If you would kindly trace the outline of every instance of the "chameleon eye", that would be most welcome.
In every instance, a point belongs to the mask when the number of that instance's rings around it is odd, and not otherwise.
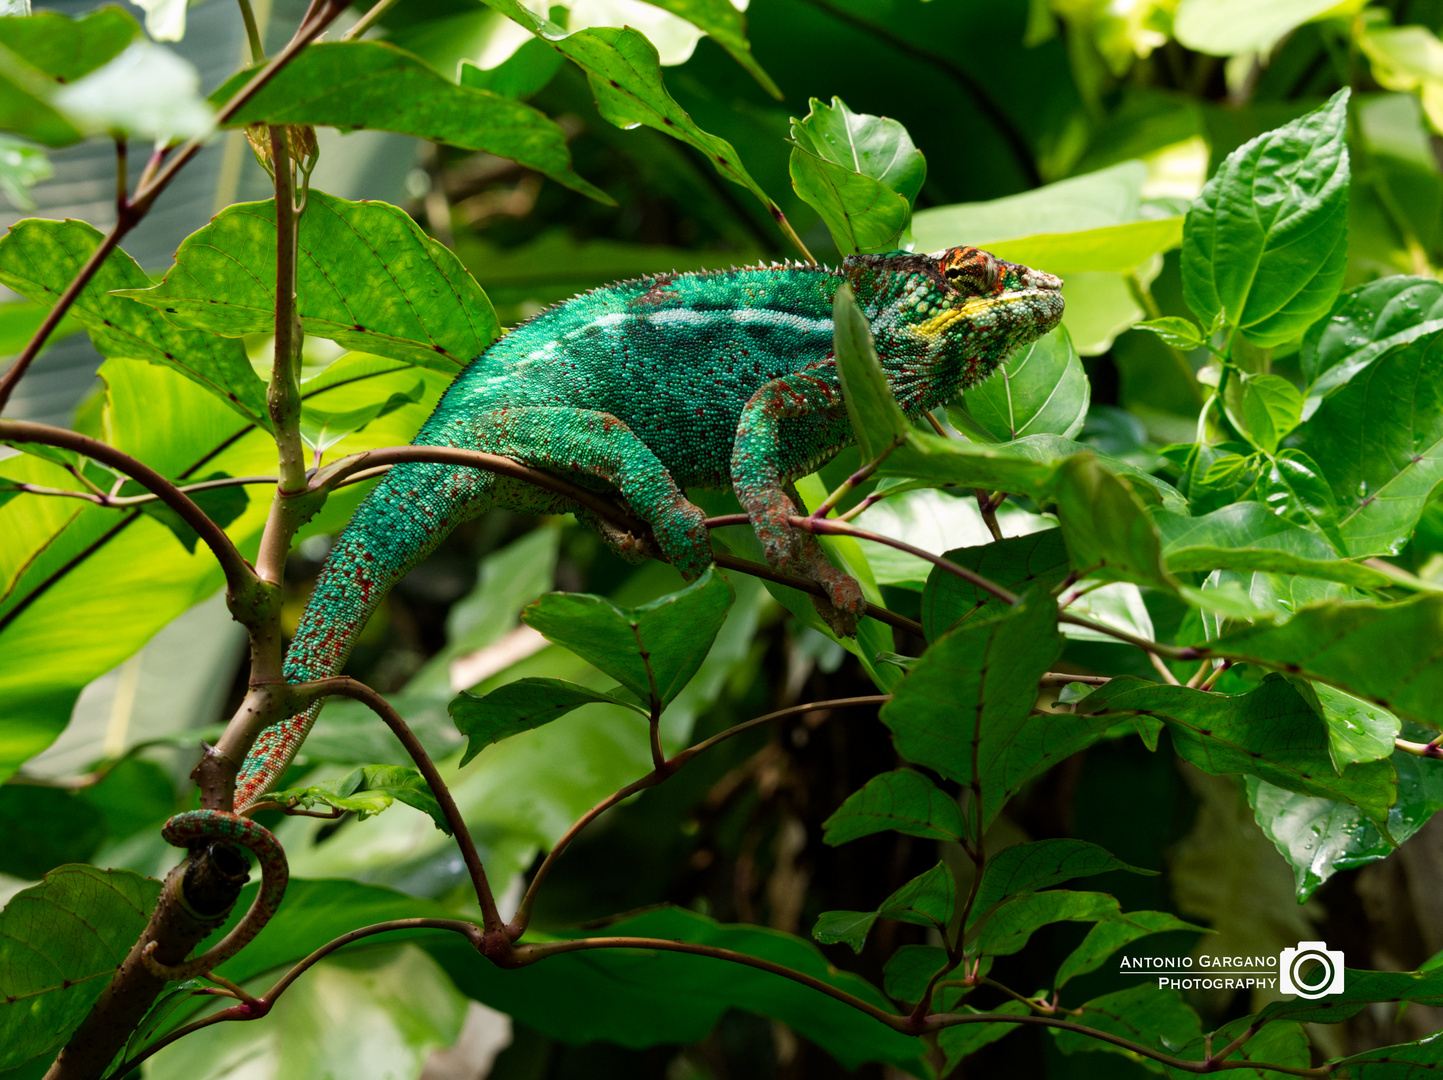
[[[963,254],[959,252],[950,263],[944,264],[943,273],[949,285],[958,291],[980,295],[995,291],[1000,277],[1000,268],[993,256],[983,251],[972,249]]]

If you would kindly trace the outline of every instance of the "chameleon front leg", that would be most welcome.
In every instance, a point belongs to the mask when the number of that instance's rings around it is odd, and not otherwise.
[[[475,433],[479,449],[509,455],[531,466],[569,475],[578,473],[599,477],[618,489],[632,511],[649,523],[665,557],[687,578],[698,576],[714,561],[703,510],[689,502],[663,464],[625,422],[607,412],[560,407],[514,407],[483,415]],[[601,530],[611,544],[620,542],[615,533]]]
[[[843,405],[840,389],[825,376],[829,369],[815,367],[767,382],[749,399],[740,416],[732,455],[731,472],[735,493],[751,519],[769,562],[776,568],[799,574],[823,586],[829,599],[812,598],[819,613],[838,635],[851,636],[856,633],[856,618],[865,608],[865,601],[857,581],[830,563],[815,536],[792,527],[788,520],[798,510],[785,491],[782,472],[781,420],[809,417],[823,423],[836,420]]]

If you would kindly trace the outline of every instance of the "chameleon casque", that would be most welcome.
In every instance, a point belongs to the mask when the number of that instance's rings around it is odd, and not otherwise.
[[[702,511],[684,495],[686,489],[731,486],[751,519],[771,565],[820,583],[829,597],[817,607],[838,632],[851,633],[864,602],[858,584],[828,561],[814,537],[787,524],[796,509],[785,489],[854,441],[833,356],[833,301],[840,283],[848,281],[870,326],[882,367],[903,411],[913,419],[984,380],[1014,350],[1057,326],[1063,310],[1060,279],[967,246],[932,253],[847,256],[840,270],[796,264],[655,276],[601,287],[544,311],[497,340],[455,380],[414,442],[461,447],[509,456],[592,488],[618,493],[630,510],[649,524],[663,555],[690,578],[714,561]],[[284,675],[293,683],[337,674],[363,625],[391,587],[460,523],[494,506],[544,513],[576,509],[560,496],[479,469],[407,462],[394,466],[362,504],[324,566],[286,658]],[[234,804],[242,812],[274,784],[296,753],[319,709],[319,704],[263,731],[243,765]],[[644,556],[649,545],[579,512],[626,556]]]

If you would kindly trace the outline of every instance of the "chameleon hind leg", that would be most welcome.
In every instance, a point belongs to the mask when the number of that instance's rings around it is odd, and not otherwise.
[[[687,578],[698,576],[714,561],[703,511],[687,499],[663,464],[622,420],[606,412],[553,407],[516,407],[485,414],[479,420],[475,435],[479,449],[512,456],[526,464],[564,474],[583,474],[603,479],[618,490],[632,511],[649,523],[664,556]],[[640,543],[604,527],[601,534],[626,558],[645,553]],[[595,527],[595,517],[583,515]]]
[[[824,423],[844,421],[841,391],[826,378],[826,369],[812,368],[770,381],[757,390],[741,412],[734,444],[731,469],[734,492],[748,513],[769,562],[778,569],[789,571],[821,585],[828,598],[812,597],[818,613],[838,635],[851,636],[856,634],[856,617],[865,610],[865,601],[857,581],[829,561],[814,535],[793,527],[788,520],[798,509],[787,493],[782,470],[782,420],[786,418],[810,418]]]

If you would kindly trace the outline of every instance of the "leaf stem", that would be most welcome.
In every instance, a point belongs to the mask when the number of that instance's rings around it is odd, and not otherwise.
[[[378,0],[357,22],[342,35],[341,41],[349,41],[359,38],[367,31],[395,4],[398,0]]]
[[[489,935],[504,931],[505,923],[500,917],[478,852],[464,819],[440,773],[419,741],[404,720],[381,694],[355,679],[342,675],[311,682],[291,685],[290,693],[305,705],[320,697],[338,695],[359,701],[379,716],[397,737],[430,787],[439,804],[463,856],[482,912],[483,926]]]
[[[252,5],[251,0],[237,0],[245,28],[253,66],[265,63],[265,52],[259,28]]]

